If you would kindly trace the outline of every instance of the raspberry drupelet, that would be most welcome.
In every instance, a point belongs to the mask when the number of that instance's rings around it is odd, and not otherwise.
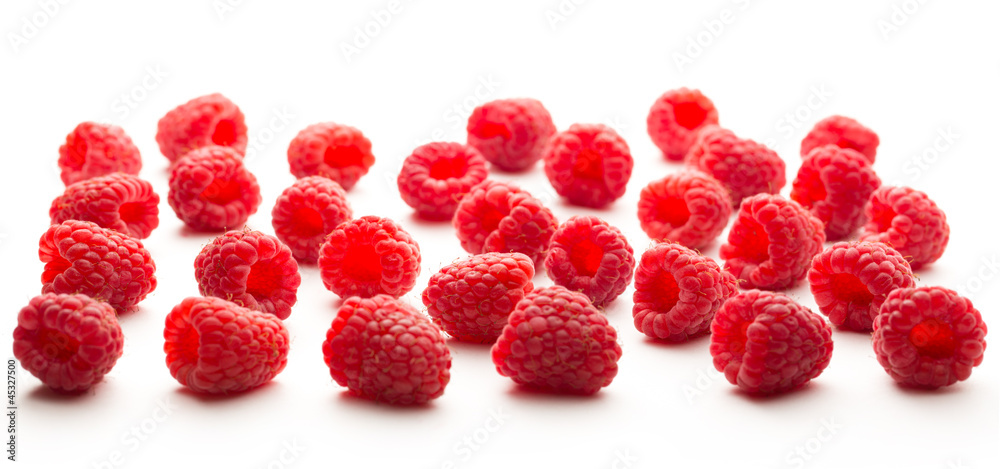
[[[195,231],[221,231],[242,227],[250,215],[255,213],[262,200],[257,180],[243,165],[242,157],[231,148],[219,146],[208,146],[190,152],[174,164],[170,171],[168,201],[178,218]]]
[[[287,151],[287,156],[291,172],[297,178],[316,175],[327,177],[340,184],[344,190],[350,190],[368,171],[375,161],[370,140],[363,135],[361,131],[353,127],[330,122],[312,124],[299,132],[292,140]]]
[[[247,129],[242,112],[237,105],[221,94],[216,93],[193,99],[173,109],[159,120],[156,140],[162,153],[172,164],[190,151],[207,146],[216,145],[232,148],[236,154],[241,156],[246,152],[247,138]]]
[[[556,285],[561,285],[572,291],[578,291],[584,293],[596,307],[602,308],[619,296],[632,281],[635,262],[633,250],[622,232],[605,221],[593,216],[573,216],[558,227],[550,241],[550,246],[544,262],[546,272]]]
[[[397,298],[410,291],[414,287],[421,268],[420,250],[415,240],[404,230],[392,220],[375,216],[366,216],[342,223],[331,232],[320,249],[318,264],[323,284],[329,290],[344,298],[352,296],[371,297],[377,294],[386,294]]]
[[[871,194],[882,184],[866,157],[856,151],[831,145],[826,145],[814,149],[805,157],[793,182],[790,198],[800,204],[823,222],[827,240],[840,240],[850,235],[866,222],[864,208]]]
[[[633,159],[627,144],[612,128],[599,124],[574,124],[567,130],[556,134],[549,143],[544,153],[544,168],[546,176],[558,194],[566,198],[570,203],[581,206],[598,208],[606,206],[624,194],[633,169]]]
[[[353,215],[345,192],[339,184],[330,179],[320,176],[309,176],[297,180],[279,196],[271,212],[273,228],[277,237],[290,248],[295,259],[300,263],[315,264],[318,259],[320,247],[330,232],[340,224],[351,219]]]
[[[139,239],[146,239],[158,225],[158,205],[160,198],[154,191],[151,184],[133,175],[121,173],[115,173],[105,176],[100,176],[70,184],[62,195],[53,200],[49,212],[51,223],[56,224],[72,219],[94,222],[102,227],[125,233]]]
[[[868,220],[862,229],[860,235],[860,240],[882,242],[891,246],[902,254],[915,271],[937,260],[942,256],[950,238],[950,229],[945,214],[925,193],[906,187],[882,186],[873,192],[865,208],[865,214]]]
[[[467,143],[478,150],[493,166],[504,171],[514,172],[526,170],[535,164],[542,156],[543,151],[549,140],[556,132],[556,128],[549,113],[539,100],[527,98],[491,100],[475,108],[469,117],[467,126],[468,138]]]
[[[879,142],[879,138],[875,132],[851,118],[837,115],[833,115],[823,119],[816,123],[801,143],[800,153],[803,157],[807,155],[815,148],[830,144],[840,147],[854,150],[862,154],[870,163],[874,163]]]
[[[647,117],[647,131],[653,142],[662,152],[665,158],[670,161],[682,161],[694,142],[699,131],[707,125],[718,125],[718,113],[713,103],[697,89],[680,88],[668,91],[659,97],[652,106]]]
[[[728,190],[712,177],[696,171],[686,171],[671,174],[659,180],[651,182],[641,191],[638,206],[638,216],[641,228],[652,240],[676,242],[693,249],[703,248],[716,239],[728,224],[732,209]]]
[[[786,185],[785,163],[773,150],[752,140],[740,138],[730,131],[717,126],[708,126],[700,132],[696,141],[685,158],[685,162],[688,166],[701,171],[713,177],[729,190],[733,207],[738,207],[743,199],[760,193],[777,194]]]
[[[405,160],[397,180],[398,189],[404,202],[415,209],[418,216],[430,220],[450,220],[457,208],[459,202],[472,187],[486,179],[488,172],[486,159],[473,147],[459,143],[445,142],[434,142],[417,147]]]
[[[138,174],[142,165],[140,153],[138,149],[122,128],[114,125],[91,122],[83,122],[76,126],[72,132],[67,135],[65,143],[60,146],[58,164],[61,171],[61,180],[67,185],[87,179],[119,172],[134,175]]]

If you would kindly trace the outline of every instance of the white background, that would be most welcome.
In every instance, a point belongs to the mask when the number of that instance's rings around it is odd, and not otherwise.
[[[645,113],[659,93],[680,86],[700,87],[717,105],[723,126],[775,147],[787,162],[789,186],[799,165],[798,144],[810,125],[831,113],[851,115],[877,131],[882,140],[875,167],[884,180],[923,189],[948,213],[952,241],[941,261],[919,273],[919,284],[959,288],[975,302],[990,327],[998,327],[996,218],[997,112],[1000,65],[996,2],[841,1],[835,2],[758,1],[654,2],[526,0],[500,2],[403,1],[387,16],[388,1],[284,2],[204,0],[163,2],[69,2],[50,15],[37,1],[4,1],[1,7],[0,139],[4,163],[0,184],[0,272],[3,350],[9,351],[17,311],[40,290],[37,240],[48,224],[47,206],[63,189],[55,163],[62,140],[82,120],[108,120],[124,127],[144,154],[143,176],[161,195],[161,225],[145,243],[157,261],[159,286],[136,313],[120,318],[126,339],[124,355],[102,385],[72,399],[51,393],[27,372],[20,371],[19,467],[420,467],[714,467],[820,467],[998,468],[998,359],[994,344],[969,380],[936,393],[899,389],[875,360],[868,335],[836,331],[833,360],[826,372],[801,391],[770,399],[747,398],[711,368],[707,337],[674,346],[650,342],[631,325],[631,289],[606,309],[619,334],[624,354],[614,383],[591,399],[525,394],[493,370],[488,347],[452,343],[453,377],[444,396],[425,408],[393,408],[350,397],[330,379],[319,349],[339,298],[323,289],[316,268],[304,268],[298,303],[286,323],[293,341],[287,369],[270,384],[244,395],[212,399],[185,392],[169,375],[162,350],[163,318],[174,304],[197,292],[191,263],[210,236],[186,234],[166,203],[166,166],[154,140],[157,120],[168,110],[193,97],[219,91],[244,110],[252,139],[248,166],[260,180],[265,202],[248,226],[271,233],[269,210],[279,192],[293,182],[284,153],[295,132],[314,122],[335,121],[359,127],[372,141],[377,163],[348,196],[356,215],[377,214],[398,220],[421,244],[424,262],[417,289],[404,298],[419,307],[419,292],[442,265],[464,255],[450,225],[418,222],[398,196],[394,183],[399,162],[419,143],[434,139],[463,141],[465,117],[483,99],[526,96],[541,99],[561,130],[576,122],[605,122],[618,128],[632,148],[637,167],[625,196],[603,212],[569,207],[555,197],[539,167],[514,179],[549,205],[560,219],[593,212],[624,230],[638,254],[650,244],[635,216],[638,193],[645,184],[680,168],[663,160],[645,134]],[[806,286],[787,292],[812,309],[816,306]],[[368,26],[376,14],[390,19],[385,27]],[[342,47],[356,42],[363,46],[346,58]],[[539,286],[552,283],[543,273],[534,279]],[[705,252],[717,257],[718,242]],[[356,37],[366,27],[376,35]]]

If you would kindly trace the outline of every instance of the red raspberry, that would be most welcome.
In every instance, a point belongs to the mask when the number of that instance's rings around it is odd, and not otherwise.
[[[835,115],[823,119],[816,123],[803,140],[801,144],[800,152],[803,157],[807,155],[815,148],[831,144],[844,148],[852,149],[864,155],[870,163],[874,163],[879,140],[876,133],[853,119],[842,116]]]
[[[147,238],[158,225],[158,205],[160,198],[154,191],[150,183],[132,175],[121,173],[116,173],[106,176],[100,176],[74,183],[68,186],[62,195],[53,200],[49,213],[52,225],[71,219],[91,221],[103,227],[128,234],[133,237],[141,239]]]
[[[556,133],[556,128],[549,113],[538,100],[527,98],[490,101],[475,108],[469,118],[467,126],[468,138],[467,143],[478,150],[486,159],[496,167],[504,171],[522,171],[532,166],[542,157],[542,153],[549,140]]]
[[[821,374],[830,362],[833,349],[831,328],[820,316],[782,294],[748,289],[725,302],[712,321],[710,350],[716,370],[723,372],[728,381],[749,393],[766,394],[785,392],[801,386]]]
[[[972,368],[981,364],[986,346],[985,337],[988,331],[980,313],[969,300],[946,288],[933,286],[925,287],[896,289],[889,294],[874,321],[873,347],[878,361],[895,381],[906,386],[932,389],[950,385],[968,378],[971,374]]]
[[[636,274],[633,298],[634,305],[632,311],[635,327],[649,337],[671,341],[683,341],[709,332],[713,317],[724,302],[738,292],[736,278],[721,269],[713,260],[679,244],[669,243],[659,243],[647,250],[642,254]]]
[[[137,304],[156,288],[155,263],[141,241],[119,232],[103,228],[92,222],[73,220],[68,220],[62,223],[51,225],[40,239],[38,257],[45,265],[41,279],[43,284],[42,293],[82,294],[111,305],[118,314],[137,310]]]
[[[617,363],[623,351],[617,342],[617,333],[604,316],[582,293],[570,291],[561,286],[552,286],[533,291],[517,304],[501,334],[491,351],[493,362],[501,375],[510,377],[515,383],[548,392],[592,395],[611,383],[618,371]]]
[[[845,238],[865,223],[864,208],[871,194],[882,184],[866,157],[853,150],[840,148],[833,145],[827,145],[813,149],[804,159],[792,186],[790,197],[812,213],[824,223],[827,239],[834,240]]]
[[[291,250],[276,238],[257,231],[243,230],[234,230],[221,235],[204,247],[194,261],[195,277],[202,295],[219,297],[248,308],[272,314],[281,319],[287,319],[296,300],[296,293],[301,281],[297,264],[292,255]]]
[[[795,202],[776,195],[760,194],[746,199],[742,203],[735,222],[730,230],[727,243],[720,247],[720,256],[725,262],[725,269],[751,288],[777,290],[792,287],[805,277],[813,257],[822,250],[825,239],[822,222]]]
[[[415,209],[418,215],[426,219],[435,220],[449,220],[454,214],[460,199],[475,185],[485,180],[488,174],[486,159],[473,147],[458,143],[444,142],[434,142],[416,148],[404,161],[397,183],[403,201]]]
[[[450,380],[451,354],[439,329],[413,307],[388,295],[377,295],[371,298],[349,297],[340,307],[323,344],[324,361],[330,369],[330,374],[339,385],[347,387],[353,394],[379,402],[398,405],[419,405],[441,396]]]
[[[898,288],[908,288],[914,286],[914,278],[909,265],[897,251],[882,243],[856,242],[840,242],[831,246],[813,258],[808,277],[810,288],[820,311],[827,316],[833,325],[855,331],[871,331],[873,320],[888,294]]]
[[[860,234],[861,240],[883,242],[898,250],[915,270],[933,262],[941,257],[949,241],[950,231],[945,214],[925,193],[906,187],[883,186],[873,192],[865,208],[865,214],[868,220]]]
[[[256,179],[245,167],[241,156],[229,147],[209,146],[192,151],[174,164],[170,171],[169,182],[168,202],[180,220],[192,229],[202,231],[219,231],[242,227],[249,216],[255,213],[261,202],[260,189]]]
[[[334,229],[321,247],[318,262],[323,284],[329,290],[344,298],[352,296],[372,297],[377,294],[386,294],[398,298],[412,289],[420,272],[420,250],[415,240],[397,224],[390,219],[373,216],[365,216],[341,224]]]
[[[375,162],[371,149],[371,142],[356,128],[330,122],[312,124],[299,132],[291,142],[287,151],[287,155],[292,174],[298,178],[316,175],[327,177],[337,182],[346,190],[350,190]]]
[[[217,145],[231,148],[237,154],[242,156],[245,152],[247,143],[247,128],[244,121],[244,116],[239,107],[223,95],[216,93],[193,99],[169,111],[158,123],[156,139],[162,154],[173,163],[192,150],[213,145]]]
[[[120,126],[90,122],[82,122],[66,138],[66,142],[60,146],[58,164],[61,170],[61,180],[67,185],[90,178],[120,172],[135,175],[139,174],[142,164],[139,150]]]
[[[672,241],[694,249],[704,248],[720,235],[728,223],[732,210],[728,191],[716,179],[698,172],[684,172],[671,174],[660,180],[652,182],[641,191],[638,206],[638,218],[643,231],[651,238],[658,241]]]
[[[633,168],[633,159],[627,144],[612,128],[599,124],[573,124],[568,130],[556,134],[550,141],[544,152],[544,172],[557,193],[567,198],[570,203],[582,206],[599,208],[609,204],[623,195]]]
[[[474,254],[489,252],[520,252],[529,256],[534,264],[538,265],[543,259],[548,248],[550,238],[557,228],[558,223],[551,211],[526,191],[511,183],[491,180],[487,180],[473,187],[461,201],[452,221],[462,246],[468,252]]]
[[[164,333],[166,362],[172,376],[181,384],[197,392],[216,394],[237,393],[260,386],[271,380],[285,368],[289,349],[289,334],[282,321],[273,315],[245,308],[223,299],[211,297],[189,297],[173,308],[166,317]]]
[[[530,259],[522,253],[484,253],[459,260],[442,268],[439,272],[433,275],[422,295],[422,301],[434,323],[457,340],[469,342],[494,343],[507,323],[507,318],[517,303],[533,289],[532,279],[535,269]]]
[[[84,391],[101,381],[113,367],[123,351],[123,335],[113,308],[107,303],[96,301],[84,295],[54,294],[50,293],[32,298],[27,306],[21,309],[17,317],[18,324],[13,333],[13,353],[25,369],[55,391],[71,393]]]
[[[662,152],[665,158],[672,161],[681,161],[694,143],[698,132],[707,125],[718,125],[718,113],[713,103],[698,90],[680,88],[668,91],[659,97],[652,106],[647,117],[647,131],[653,142]]]
[[[298,180],[281,193],[272,211],[272,225],[278,238],[290,248],[297,262],[313,264],[317,262],[320,248],[328,233],[342,223],[351,219],[353,215],[344,191],[339,184],[325,177],[319,176],[309,176]]]
[[[738,207],[743,199],[759,193],[777,194],[786,183],[785,163],[773,150],[752,140],[739,138],[729,130],[715,126],[711,126],[703,130],[685,158],[685,164],[708,174],[716,179],[729,190],[733,206]]]
[[[544,263],[548,275],[556,284],[585,294],[595,306],[602,308],[619,296],[631,283],[635,266],[635,260],[632,248],[621,231],[595,216],[574,216],[559,226],[552,237]]]

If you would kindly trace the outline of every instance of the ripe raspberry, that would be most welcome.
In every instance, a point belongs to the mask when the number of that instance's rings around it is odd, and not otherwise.
[[[713,103],[698,90],[680,88],[668,91],[659,97],[652,106],[647,117],[647,131],[653,142],[662,152],[666,159],[672,161],[681,161],[694,143],[698,133],[705,125],[718,125],[718,113]]]
[[[475,185],[485,180],[488,174],[486,159],[473,147],[458,143],[444,142],[433,142],[416,148],[404,161],[397,183],[403,201],[415,209],[418,215],[426,219],[435,220],[449,220],[454,214],[460,200]]]
[[[544,152],[544,167],[545,173],[556,192],[567,198],[570,203],[582,206],[599,208],[609,204],[623,195],[633,168],[633,159],[627,144],[612,128],[599,124],[573,124],[568,130],[556,134],[550,141]]]
[[[71,219],[91,221],[105,228],[121,232],[140,239],[146,239],[158,225],[158,210],[159,196],[154,192],[151,184],[132,175],[121,173],[116,173],[106,176],[100,176],[74,183],[68,186],[62,195],[53,200],[49,213],[52,225]]]
[[[549,392],[575,394],[593,394],[611,383],[618,371],[617,363],[623,351],[617,342],[617,333],[600,311],[592,305],[584,294],[570,291],[561,286],[553,286],[533,291],[517,304],[501,334],[491,351],[493,362],[501,375],[510,377],[514,382],[524,386]]]
[[[244,116],[239,107],[223,95],[216,93],[193,99],[173,109],[158,121],[156,139],[162,154],[173,163],[192,150],[208,146],[217,145],[232,148],[236,154],[241,156],[245,153],[247,142],[247,128],[244,121]]]
[[[549,113],[539,101],[528,98],[495,100],[485,103],[475,108],[469,118],[467,126],[468,138],[467,143],[478,150],[486,159],[496,167],[504,171],[522,171],[532,166],[542,157],[542,153],[551,137],[555,134],[556,128]]]
[[[460,202],[452,222],[462,246],[468,253],[477,254],[488,252],[520,252],[527,255],[536,266],[542,261],[548,248],[549,241],[558,224],[552,212],[526,191],[511,183],[491,180],[487,180],[473,187]]]
[[[862,229],[860,236],[862,241],[876,241],[888,244],[901,253],[915,271],[933,262],[941,257],[949,241],[950,231],[945,214],[925,193],[906,187],[883,186],[873,192],[865,208],[865,215],[868,220]]]
[[[260,189],[256,179],[243,165],[242,157],[231,148],[216,146],[209,146],[192,151],[174,164],[170,171],[169,182],[168,202],[180,220],[193,230],[208,231],[219,231],[242,227],[249,216],[255,213],[261,202]]]
[[[739,138],[729,130],[715,126],[711,126],[701,131],[696,142],[691,148],[685,159],[686,164],[713,177],[729,190],[733,207],[738,207],[743,199],[759,193],[777,194],[786,183],[785,163],[773,150],[752,140]]]
[[[520,253],[484,253],[459,260],[442,268],[439,272],[433,275],[422,295],[422,300],[435,324],[459,341],[493,344],[507,323],[507,318],[517,303],[533,289],[532,278],[535,272],[534,266],[528,257]]]
[[[593,216],[573,216],[558,227],[551,239],[549,250],[544,263],[548,276],[557,284],[565,287],[570,290],[584,293],[596,307],[602,308],[619,296],[632,281],[635,264],[633,250],[622,232],[605,221]]]
[[[371,142],[356,128],[329,122],[310,125],[299,132],[291,142],[287,151],[288,160],[292,174],[298,178],[315,175],[327,177],[338,183],[346,190],[350,190],[375,162],[371,149]]]
[[[119,232],[103,228],[92,222],[73,220],[68,220],[62,223],[51,225],[40,239],[38,255],[40,260],[45,264],[42,276],[42,293],[82,294],[111,305],[118,314],[137,310],[137,304],[156,288],[155,263],[141,241]]]
[[[831,144],[844,148],[852,149],[864,155],[870,163],[874,163],[879,140],[877,134],[854,119],[842,116],[834,115],[818,121],[802,141],[800,151],[802,157],[806,156],[815,148]]]
[[[971,374],[972,368],[981,364],[986,346],[985,337],[988,331],[980,313],[969,300],[946,288],[933,286],[925,287],[896,289],[889,294],[874,321],[873,347],[878,361],[895,381],[906,386],[932,389],[950,385],[968,378]]]
[[[812,213],[824,223],[827,239],[834,240],[845,238],[865,223],[864,208],[871,194],[882,184],[866,157],[853,150],[840,148],[833,145],[826,145],[812,150],[804,159],[792,186],[790,197]]]
[[[439,329],[413,307],[390,296],[381,294],[369,298],[349,297],[340,308],[323,342],[324,359],[334,380],[356,395],[379,402],[397,405],[419,405],[441,396],[450,379],[451,354]]]
[[[822,250],[825,239],[822,222],[795,202],[776,195],[761,194],[745,199],[742,203],[736,220],[730,230],[727,243],[720,247],[720,256],[725,262],[725,270],[748,284],[743,287],[777,290],[792,287],[805,277],[813,257]]]
[[[352,296],[371,297],[378,294],[386,294],[398,298],[412,289],[420,272],[420,250],[415,240],[397,224],[390,219],[373,216],[365,216],[341,224],[334,229],[321,247],[318,262],[323,284],[329,290],[344,298]]]
[[[204,247],[194,261],[195,277],[202,295],[222,298],[244,307],[272,314],[281,319],[287,319],[296,300],[296,293],[301,281],[296,261],[292,256],[291,250],[276,238],[257,231],[243,230],[234,230],[221,235]]]
[[[85,391],[100,381],[113,367],[123,351],[123,336],[113,308],[106,303],[96,301],[84,295],[54,294],[50,293],[32,298],[27,306],[21,309],[17,318],[18,324],[13,333],[13,352],[24,368],[55,391],[68,393]]]
[[[309,176],[298,180],[291,186],[285,189],[278,198],[272,211],[272,225],[278,238],[290,248],[295,259],[300,263],[316,264],[320,247],[329,233],[340,224],[351,219],[353,215],[344,191],[338,183],[321,176]]]
[[[638,218],[643,231],[654,240],[675,242],[694,249],[705,247],[720,235],[728,223],[732,210],[728,191],[716,179],[699,172],[685,172],[671,174],[660,180],[652,182],[641,191],[638,206]]]
[[[166,362],[172,376],[181,384],[197,392],[216,394],[238,393],[264,384],[271,380],[285,368],[289,349],[289,334],[282,321],[273,315],[245,308],[223,299],[211,297],[189,297],[173,308],[166,317],[164,333]]]
[[[738,290],[736,278],[721,269],[713,260],[679,244],[669,243],[659,243],[645,251],[642,255],[636,272],[633,313],[635,327],[649,337],[671,341],[683,341],[709,332],[713,317],[726,300],[736,294]]]
[[[840,242],[834,244],[813,258],[808,277],[810,288],[820,310],[834,326],[857,331],[872,331],[872,322],[888,293],[898,288],[908,288],[914,286],[914,278],[909,265],[897,251],[882,243],[858,242]]]
[[[140,152],[122,128],[118,126],[91,122],[83,122],[75,127],[73,131],[67,135],[65,143],[60,146],[58,164],[61,170],[61,180],[67,185],[90,178],[120,172],[137,175],[142,167]]]
[[[820,374],[829,364],[833,349],[831,328],[820,316],[782,294],[748,289],[725,302],[716,314],[711,325],[712,332],[710,350],[716,370],[724,373],[728,381],[749,393],[766,394],[785,392],[803,385]]]

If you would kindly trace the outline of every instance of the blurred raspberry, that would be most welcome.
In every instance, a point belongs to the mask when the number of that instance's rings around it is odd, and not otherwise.
[[[950,230],[945,214],[925,193],[906,187],[883,186],[872,193],[864,212],[868,220],[860,234],[861,240],[882,242],[891,246],[902,254],[915,271],[934,262],[942,256],[950,238]]]
[[[70,219],[94,222],[102,227],[125,233],[139,239],[147,238],[158,225],[158,205],[160,198],[154,191],[150,183],[132,175],[121,173],[115,173],[105,176],[99,176],[69,185],[62,195],[53,200],[49,212],[52,224],[57,224]]]
[[[818,121],[803,140],[801,144],[800,152],[802,156],[806,156],[815,148],[831,144],[844,148],[852,149],[864,155],[870,163],[874,163],[879,140],[877,134],[854,119],[838,115],[834,115]]]
[[[169,111],[158,123],[156,139],[163,155],[173,163],[192,150],[213,145],[228,147],[241,157],[246,152],[247,138],[247,128],[244,121],[244,116],[239,107],[223,95],[216,93],[193,99]]]
[[[760,193],[777,194],[786,183],[785,163],[773,150],[752,140],[739,138],[729,130],[714,126],[709,126],[702,130],[694,144],[685,158],[686,164],[713,177],[729,190],[733,206],[738,207],[743,199]]]
[[[142,164],[139,150],[122,128],[114,125],[84,122],[76,126],[72,132],[67,135],[65,143],[60,146],[58,164],[61,170],[61,180],[67,185],[90,178],[120,172],[135,175],[139,174]]]
[[[371,142],[357,128],[330,122],[312,124],[299,132],[291,142],[287,151],[287,155],[292,174],[298,178],[316,175],[327,177],[338,183],[346,190],[350,190],[375,162],[371,147]]]
[[[693,249],[704,248],[719,236],[728,224],[732,209],[728,191],[715,179],[702,173],[692,171],[671,174],[662,179],[652,182],[641,191],[638,206],[638,218],[643,231],[653,240],[676,242]]]
[[[556,134],[551,140],[544,153],[544,167],[546,175],[556,192],[573,204],[582,206],[599,208],[609,204],[623,195],[632,172],[633,160],[627,144],[612,128],[599,124],[574,124],[567,130]]]
[[[321,176],[309,176],[298,180],[283,191],[276,201],[271,214],[273,227],[277,237],[291,249],[293,255],[298,262],[312,264],[317,263],[320,247],[330,232],[339,225],[353,217],[345,192],[338,183]]]
[[[653,142],[662,152],[666,159],[672,161],[681,161],[694,143],[698,132],[707,125],[718,125],[718,113],[713,103],[698,90],[680,88],[668,91],[659,97],[652,106],[647,117],[647,131]]]
[[[532,166],[542,157],[542,153],[549,140],[556,132],[556,128],[549,113],[539,101],[528,98],[496,100],[484,103],[473,110],[467,123],[468,144],[476,149],[494,166],[504,171],[522,171]]]
[[[486,160],[475,148],[458,143],[442,142],[434,142],[416,148],[404,161],[397,183],[403,201],[415,209],[418,215],[428,220],[450,220],[458,206],[459,201],[475,185],[485,180],[488,174]]]
[[[823,222],[827,239],[832,240],[844,239],[865,223],[864,208],[871,194],[882,184],[866,157],[853,150],[840,148],[833,145],[826,145],[812,150],[804,159],[792,186],[790,198],[800,204]]]
[[[174,164],[170,170],[168,200],[169,204],[179,219],[192,229],[202,231],[220,231],[242,227],[250,215],[255,214],[261,202],[260,189],[256,179],[243,165],[242,157],[231,148],[218,146],[208,146],[190,152]]]

